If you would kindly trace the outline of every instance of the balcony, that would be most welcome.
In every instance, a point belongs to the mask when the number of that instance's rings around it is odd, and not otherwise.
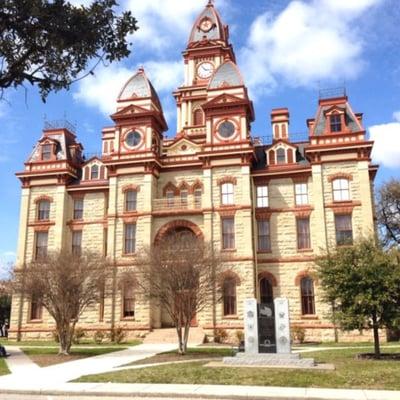
[[[190,196],[186,198],[183,198],[179,196],[173,196],[175,197],[153,199],[153,211],[163,211],[186,210],[202,210],[202,197],[196,197]]]

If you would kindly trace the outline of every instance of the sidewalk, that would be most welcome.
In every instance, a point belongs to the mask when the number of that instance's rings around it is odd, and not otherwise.
[[[242,386],[222,385],[199,385],[143,384],[87,383],[72,383],[56,384],[50,383],[43,385],[37,384],[32,388],[20,381],[20,390],[11,390],[0,383],[1,393],[31,394],[76,396],[80,395],[104,397],[108,396],[119,397],[117,396],[141,397],[145,398],[150,396],[159,397],[180,398],[180,397],[241,400],[257,399],[270,400],[400,400],[400,391],[349,390],[339,389],[298,388],[276,387]]]

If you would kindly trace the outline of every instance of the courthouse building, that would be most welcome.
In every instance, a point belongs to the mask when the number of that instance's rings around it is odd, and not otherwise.
[[[334,330],[328,317],[332,306],[322,301],[318,280],[315,275],[315,258],[326,248],[346,244],[361,235],[367,235],[374,231],[373,182],[377,169],[371,162],[372,142],[367,140],[361,112],[355,114],[344,92],[319,98],[315,116],[307,120],[308,133],[301,142],[290,132],[288,108],[280,108],[271,110],[271,132],[258,132],[258,136],[270,136],[270,141],[252,136],[251,125],[255,117],[251,100],[236,61],[228,30],[211,1],[195,20],[183,57],[184,82],[174,93],[177,110],[177,128],[174,137],[166,137],[167,125],[158,95],[143,69],[139,69],[122,88],[115,104],[115,113],[111,115],[112,125],[103,129],[101,156],[86,159],[72,126],[48,123],[18,177],[22,183],[17,268],[48,252],[63,248],[78,253],[86,249],[110,257],[117,276],[127,269],[135,269],[135,254],[144,246],[149,246],[176,230],[189,230],[200,238],[213,243],[215,249],[231,256],[219,281],[222,298],[215,306],[198,313],[195,323],[207,333],[221,327],[232,335],[243,326],[243,301],[254,296],[262,303],[281,296],[289,298],[292,326],[304,326],[307,338],[333,340]],[[87,331],[108,330],[112,327],[121,327],[131,336],[157,328],[170,326],[170,320],[162,305],[151,304],[136,294],[127,283],[107,292],[102,301],[86,310],[78,324]],[[51,335],[55,324],[35,300],[21,302],[19,295],[13,298],[10,337],[43,337]]]

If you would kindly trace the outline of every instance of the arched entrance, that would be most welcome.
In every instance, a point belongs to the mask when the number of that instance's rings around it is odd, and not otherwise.
[[[162,226],[157,233],[154,239],[154,244],[156,245],[164,240],[170,236],[175,235],[177,240],[181,237],[188,235],[192,236],[201,240],[205,239],[201,230],[197,225],[190,221],[186,220],[174,220]],[[165,328],[170,327],[174,327],[174,324],[169,314],[161,303],[157,308],[154,313],[153,320],[153,325]],[[192,322],[193,327],[198,324],[195,317]]]

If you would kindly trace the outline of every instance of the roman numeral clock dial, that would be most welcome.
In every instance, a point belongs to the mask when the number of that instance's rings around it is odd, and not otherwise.
[[[197,76],[201,79],[206,79],[210,78],[214,71],[214,65],[210,62],[202,62],[204,63],[200,63],[197,67]]]

